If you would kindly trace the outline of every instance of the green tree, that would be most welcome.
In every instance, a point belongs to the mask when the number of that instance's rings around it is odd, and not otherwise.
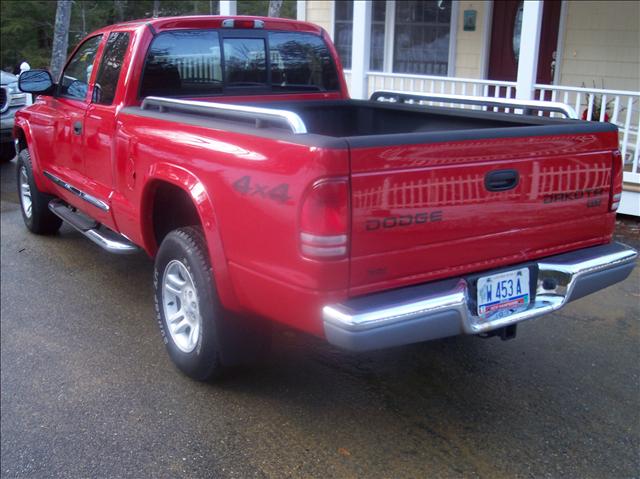
[[[57,5],[52,46],[52,51],[50,69],[53,78],[58,78],[64,66],[66,59],[69,41],[69,30],[71,15],[72,0],[57,0]]]
[[[26,1],[4,0],[0,2],[0,68],[11,72],[21,62],[25,60],[29,62],[32,67],[48,68],[50,63],[56,7],[56,2],[46,1]]]

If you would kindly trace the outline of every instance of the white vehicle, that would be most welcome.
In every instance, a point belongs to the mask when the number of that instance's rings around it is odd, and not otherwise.
[[[18,77],[8,72],[0,71],[0,161],[5,162],[11,160],[15,155],[15,150],[13,145],[12,132],[15,112],[26,105],[30,104],[29,94],[21,92],[18,88]]]

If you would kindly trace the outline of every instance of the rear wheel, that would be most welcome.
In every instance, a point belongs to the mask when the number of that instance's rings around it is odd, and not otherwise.
[[[254,352],[263,349],[269,335],[248,326],[248,321],[225,310],[219,302],[203,233],[200,227],[191,226],[173,230],[162,241],[155,261],[154,280],[156,315],[167,350],[172,360],[183,373],[197,380],[209,380],[220,375],[224,367],[245,361],[249,356],[242,354],[242,360],[238,360],[241,352],[251,345]]]
[[[17,167],[17,183],[22,215],[25,224],[30,231],[36,234],[52,234],[58,231],[63,221],[48,209],[48,204],[53,198],[53,197],[39,191],[34,180],[30,156],[27,149],[23,149],[18,156]]]

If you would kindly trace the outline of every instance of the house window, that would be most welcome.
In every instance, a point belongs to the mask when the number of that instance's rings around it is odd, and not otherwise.
[[[430,1],[408,1],[396,2],[393,66],[394,73],[405,73],[447,76],[448,68],[452,5],[451,0],[432,0]]]
[[[352,49],[353,5],[353,0],[335,1],[334,42],[344,69],[351,69]],[[370,55],[370,70],[375,71],[382,71],[384,59],[385,15],[386,3],[384,0],[374,0],[372,7],[371,50]]]

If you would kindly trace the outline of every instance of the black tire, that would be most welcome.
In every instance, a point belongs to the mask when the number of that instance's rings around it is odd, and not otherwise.
[[[262,353],[267,347],[269,340],[269,332],[254,326],[253,322],[230,313],[221,306],[216,290],[211,266],[204,236],[201,227],[191,226],[173,230],[163,240],[155,259],[153,283],[154,283],[156,316],[165,345],[172,360],[181,372],[196,380],[205,381],[219,377],[226,367],[252,360],[252,353]],[[163,282],[168,266],[178,261],[186,268],[194,286],[201,323],[195,348],[187,352],[180,348],[170,333],[163,300]],[[255,324],[266,324],[265,321]],[[175,298],[176,303],[182,301]]]
[[[54,197],[39,191],[34,181],[31,161],[28,149],[23,149],[18,156],[17,167],[17,186],[23,220],[28,229],[33,233],[43,235],[48,235],[53,234],[58,231],[63,221],[48,209],[48,204]],[[30,216],[26,213],[21,189],[21,178],[23,171],[26,176],[29,186],[32,204]]]
[[[13,159],[16,155],[15,154],[15,148],[13,143],[0,143],[0,163],[8,162]]]

